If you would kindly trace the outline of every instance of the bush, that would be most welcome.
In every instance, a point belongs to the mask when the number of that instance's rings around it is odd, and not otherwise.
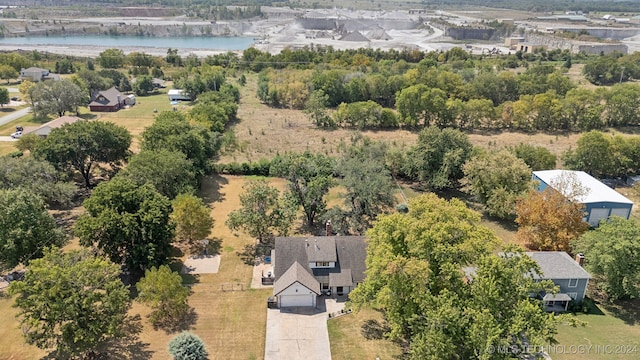
[[[203,342],[197,335],[185,331],[173,338],[169,343],[169,354],[174,357],[175,360],[201,360],[206,359],[208,355]]]
[[[240,163],[234,162],[226,164],[214,164],[214,171],[219,174],[234,175],[244,175],[265,176],[269,176],[269,171],[271,166],[272,160],[266,159],[261,159],[256,162],[250,162]]]

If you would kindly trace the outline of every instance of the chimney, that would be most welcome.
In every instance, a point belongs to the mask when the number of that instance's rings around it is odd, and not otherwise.
[[[575,260],[578,264],[578,265],[582,266],[584,265],[585,257],[583,253],[579,253],[577,254],[576,255]]]
[[[332,227],[331,220],[327,220],[326,225],[326,231],[325,236],[332,236]]]
[[[309,247],[309,244],[308,239],[305,239],[306,247]]]

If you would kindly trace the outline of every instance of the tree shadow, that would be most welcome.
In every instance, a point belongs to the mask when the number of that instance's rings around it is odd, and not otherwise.
[[[81,118],[85,120],[93,120],[97,118],[98,116],[96,114],[90,113],[86,113],[84,114],[76,115],[76,116]]]
[[[361,327],[361,333],[365,339],[370,340],[379,340],[384,339],[386,334],[391,330],[389,326],[374,319],[368,319]]]
[[[206,239],[209,241],[206,247],[207,254],[210,255],[219,255],[221,251],[222,247],[222,239],[218,238],[213,238],[211,239]]]
[[[583,301],[582,306],[583,312],[588,314],[595,315],[605,315],[603,311],[598,307],[599,302],[593,299],[586,297],[585,297]]]
[[[272,239],[269,243],[261,243],[249,244],[244,246],[242,251],[235,252],[246,265],[254,266],[257,259],[262,258],[266,256],[270,256],[271,250],[275,247]]]
[[[617,301],[613,303],[602,303],[603,308],[617,318],[621,319],[623,321],[627,324],[632,326],[635,325],[640,324],[640,299],[634,299],[630,300],[623,300]]]
[[[0,107],[0,113],[11,113],[15,111],[17,110],[15,108],[5,107]]]
[[[180,274],[182,281],[183,285],[189,285],[194,284],[199,282],[199,276],[196,274],[187,273],[183,273],[184,262],[179,258],[173,258],[168,265],[174,271]]]
[[[164,330],[168,334],[189,330],[193,329],[196,323],[198,318],[198,314],[196,313],[194,308],[190,307],[183,315],[178,318],[169,317],[163,321],[153,324],[154,330]]]
[[[141,315],[136,315],[132,317],[128,316],[122,323],[122,336],[117,338],[110,339],[97,346],[96,349],[86,353],[83,358],[100,360],[104,359],[115,360],[146,360],[151,359],[153,352],[148,349],[150,344],[142,342],[139,337],[142,330]],[[68,354],[62,354],[55,350],[40,359],[45,360],[64,359],[69,358]]]
[[[212,174],[214,175],[205,176],[202,180],[200,191],[201,197],[206,204],[210,204],[216,202],[221,202],[225,200],[224,195],[220,191],[222,185],[228,184],[228,180],[225,178],[217,174]]]

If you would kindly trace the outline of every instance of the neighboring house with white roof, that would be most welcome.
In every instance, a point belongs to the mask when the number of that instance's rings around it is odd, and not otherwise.
[[[537,252],[526,252],[525,254],[535,260],[539,267],[542,274],[533,273],[532,275],[535,280],[551,280],[555,285],[559,287],[559,292],[555,294],[550,293],[540,294],[541,295],[546,311],[566,311],[569,303],[572,300],[579,304],[584,300],[589,280],[591,276],[582,266],[584,259],[583,254],[577,254],[575,260],[570,257],[566,252],[546,251],[541,251]]]
[[[555,170],[533,171],[533,180],[540,182],[537,188],[541,191],[548,187],[554,188],[554,184],[563,179],[575,179],[579,185],[587,191],[587,193],[574,200],[585,205],[585,216],[584,220],[594,227],[599,225],[600,221],[611,216],[619,216],[628,220],[632,210],[633,202],[627,198],[583,171]]]
[[[170,101],[191,101],[191,99],[187,93],[184,90],[180,89],[171,89],[167,92]]]

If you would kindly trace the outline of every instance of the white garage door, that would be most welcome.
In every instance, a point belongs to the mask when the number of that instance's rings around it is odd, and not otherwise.
[[[591,210],[588,222],[592,226],[598,226],[601,220],[607,218],[609,214],[609,208],[597,208]]]
[[[629,215],[629,209],[627,208],[613,208],[615,209],[611,209],[611,216],[619,216],[625,219],[628,219]]]
[[[288,307],[309,306],[313,306],[313,300],[312,296],[316,296],[313,294],[307,294],[303,295],[280,295],[280,307]]]

